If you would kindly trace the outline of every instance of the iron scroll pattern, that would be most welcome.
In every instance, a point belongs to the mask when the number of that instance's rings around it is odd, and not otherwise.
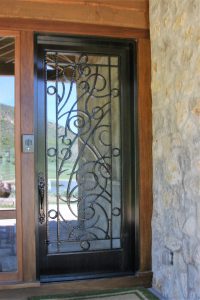
[[[55,142],[51,144],[51,132],[47,130],[47,160],[55,163],[55,196],[56,206],[48,205],[47,245],[50,252],[72,252],[120,248],[121,223],[121,196],[117,196],[120,200],[113,202],[113,180],[116,176],[113,172],[113,158],[120,166],[120,143],[113,144],[112,137],[114,129],[112,122],[113,106],[114,100],[119,107],[120,94],[118,72],[118,65],[111,66],[111,57],[107,56],[107,64],[103,58],[84,54],[68,55],[64,53],[47,52],[45,60],[46,88],[46,95],[47,107],[54,106],[55,118],[54,138]],[[113,71],[116,75],[117,87],[112,87],[111,83]],[[116,185],[120,191],[120,182]]]

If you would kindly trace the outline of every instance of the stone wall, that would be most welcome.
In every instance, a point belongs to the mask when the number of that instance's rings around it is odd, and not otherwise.
[[[152,256],[154,277],[153,286],[163,294],[169,300],[200,299],[200,0],[150,0],[150,26],[152,57],[152,89],[153,111],[153,149],[154,203],[152,224],[153,234]]]

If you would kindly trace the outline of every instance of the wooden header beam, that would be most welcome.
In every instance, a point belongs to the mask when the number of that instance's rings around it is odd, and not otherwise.
[[[122,0],[124,1],[116,0],[33,0],[1,0],[0,18],[35,20],[52,20],[52,22],[56,22],[56,21],[97,25],[120,26],[118,27],[141,29],[149,29],[148,4],[149,0]]]

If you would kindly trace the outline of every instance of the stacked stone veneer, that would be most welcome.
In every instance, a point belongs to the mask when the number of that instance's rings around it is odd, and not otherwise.
[[[152,226],[153,234],[153,242],[152,253],[154,278],[152,285],[164,295],[169,300],[200,299],[200,0],[150,0],[150,24],[152,59],[153,141],[153,182],[154,200]]]

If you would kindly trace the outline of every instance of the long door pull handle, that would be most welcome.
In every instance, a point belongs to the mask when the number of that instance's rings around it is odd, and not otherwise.
[[[38,185],[39,201],[39,221],[41,224],[45,221],[44,204],[45,187],[46,187],[45,179],[43,173],[39,173],[38,176]]]

